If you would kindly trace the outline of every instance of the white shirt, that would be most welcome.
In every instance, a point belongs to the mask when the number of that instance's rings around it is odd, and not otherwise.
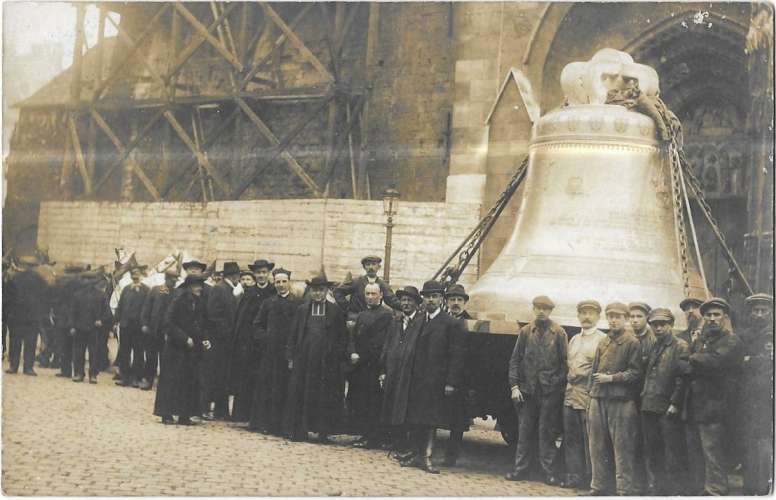
[[[593,327],[582,331],[570,339],[568,346],[567,361],[568,368],[567,385],[564,404],[575,409],[585,409],[589,398],[587,390],[587,385],[598,344],[607,335]]]
[[[433,319],[439,314],[441,309],[439,308],[438,308],[432,313],[427,313],[427,321],[429,321]]]

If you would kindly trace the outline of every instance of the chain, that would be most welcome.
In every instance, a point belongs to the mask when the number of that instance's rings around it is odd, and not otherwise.
[[[682,281],[684,294],[685,298],[690,296],[690,277],[688,260],[689,258],[687,238],[682,201],[681,168],[676,141],[673,136],[668,145],[668,153],[670,165],[671,186],[672,196],[672,205],[677,243],[677,248],[682,274]]]
[[[439,279],[446,287],[455,283],[464,271],[466,267],[481,246],[488,233],[524,179],[527,171],[529,157],[525,157],[509,182],[506,188],[500,195],[496,202],[469,235],[453,253],[436,273],[433,279]],[[457,263],[451,267],[447,265],[457,256]]]

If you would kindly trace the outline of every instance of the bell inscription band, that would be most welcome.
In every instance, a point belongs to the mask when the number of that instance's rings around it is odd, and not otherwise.
[[[552,319],[563,325],[578,326],[576,304],[584,299],[596,299],[603,304],[614,301],[643,301],[655,307],[668,307],[674,311],[678,327],[683,328],[684,317],[678,306],[684,295],[675,234],[668,163],[663,160],[653,120],[649,117],[621,106],[604,104],[608,90],[636,85],[650,96],[658,93],[658,76],[652,68],[635,63],[627,53],[604,48],[586,63],[571,63],[563,70],[561,81],[568,105],[548,113],[536,123],[530,147],[526,186],[512,235],[498,257],[471,290],[469,308],[481,320],[529,321],[533,318],[531,300],[538,295],[549,295],[556,304]],[[690,283],[694,293],[703,296],[701,281],[695,268],[691,267]],[[603,317],[599,327],[606,327]]]

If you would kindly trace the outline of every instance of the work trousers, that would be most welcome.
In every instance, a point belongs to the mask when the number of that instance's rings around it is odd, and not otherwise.
[[[575,409],[569,406],[563,406],[563,420],[564,452],[565,466],[567,477],[567,482],[571,483],[584,482],[589,483],[591,471],[589,441],[587,431],[587,419],[586,410]]]
[[[70,329],[66,327],[57,327],[56,331],[57,339],[57,343],[60,359],[60,373],[65,376],[70,377],[72,376],[73,349],[73,337],[70,333]]]
[[[156,377],[161,363],[160,358],[164,342],[164,335],[162,334],[161,340],[156,336],[149,334],[144,335],[144,372],[143,377],[152,383]]]
[[[15,372],[18,371],[23,349],[23,371],[32,371],[34,367],[35,353],[38,335],[38,330],[37,325],[23,324],[21,325],[14,325],[10,330],[10,334],[9,338],[10,342],[9,357],[10,370]]]
[[[77,330],[73,340],[73,373],[74,377],[83,378],[85,374],[85,362],[87,350],[89,359],[89,376],[94,377],[99,373],[96,362],[97,360],[97,346],[99,333],[97,329],[90,329],[86,330]]]
[[[725,445],[727,437],[725,433],[725,426],[723,422],[691,422],[687,425],[687,448],[689,457],[691,490],[688,494],[702,494],[719,496],[728,494],[727,462],[725,455]]]
[[[681,445],[684,440],[684,424],[679,418],[651,412],[642,412],[641,417],[647,477],[650,490],[647,494],[667,495],[671,496],[680,495],[685,492],[684,482],[687,472],[685,447]]]
[[[635,495],[635,458],[636,443],[641,439],[639,416],[635,402],[631,400],[624,400],[591,398],[587,415],[592,477],[591,489],[611,494],[615,485],[617,495]]]
[[[120,327],[119,340],[119,349],[118,358],[119,368],[122,379],[130,382],[138,380],[143,377],[145,368],[144,365],[144,354],[142,337],[142,333],[139,326],[135,325],[129,325]]]
[[[767,437],[752,435],[752,433],[747,433],[745,444],[745,449],[743,469],[743,493],[746,495],[768,495],[770,491],[773,468],[773,436]]]
[[[557,453],[555,442],[560,433],[560,425],[563,397],[562,391],[546,395],[525,395],[525,400],[521,403],[515,403],[519,418],[519,432],[515,458],[514,472],[519,473],[530,470],[535,458],[537,458],[543,473],[548,476],[553,475],[553,470],[552,466]]]

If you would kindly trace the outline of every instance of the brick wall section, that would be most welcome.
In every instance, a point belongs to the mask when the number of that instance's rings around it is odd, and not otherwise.
[[[114,248],[121,246],[135,253],[141,263],[154,263],[176,249],[208,262],[213,259],[238,261],[242,267],[260,257],[268,258],[292,271],[295,279],[309,278],[320,269],[321,251],[329,279],[340,282],[350,271],[354,276],[361,275],[360,258],[367,254],[384,255],[385,231],[381,201],[338,200],[268,200],[215,202],[204,205],[189,203],[152,203],[48,202],[41,204],[38,239],[41,248],[48,248],[52,258],[58,261],[104,264],[114,261]],[[394,287],[409,284],[419,285],[431,276],[476,224],[479,216],[479,205],[406,202],[400,205],[394,228],[391,274]],[[468,287],[477,279],[478,266],[475,258],[461,281]]]

